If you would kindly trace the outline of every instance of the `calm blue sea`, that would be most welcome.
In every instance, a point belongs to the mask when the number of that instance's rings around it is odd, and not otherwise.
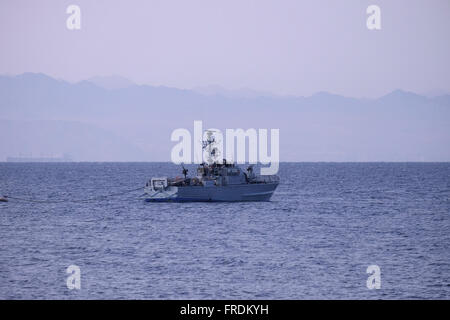
[[[280,170],[281,183],[270,203],[145,203],[139,197],[142,192],[137,191],[122,195],[89,201],[52,203],[36,203],[13,200],[0,204],[0,299],[294,299],[408,299],[422,298],[450,299],[450,163],[282,163]],[[181,175],[180,167],[164,163],[80,163],[40,164],[0,163],[0,194],[39,200],[81,200],[140,187],[152,176]],[[374,264],[381,268],[381,290],[370,290],[366,287],[367,267]],[[70,265],[78,265],[81,271],[81,290],[68,290],[66,268]]]

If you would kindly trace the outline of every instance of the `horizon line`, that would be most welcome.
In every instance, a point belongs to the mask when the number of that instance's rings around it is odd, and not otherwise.
[[[182,164],[176,164],[170,161],[106,161],[47,161],[28,161],[8,161],[2,160],[0,163],[19,164],[63,164],[86,163],[149,163],[163,163],[172,164],[176,166],[180,166]],[[405,160],[373,161],[363,161],[365,160],[357,161],[326,161],[318,160],[316,161],[280,161],[279,164],[286,163],[284,164],[295,163],[327,163],[331,164],[362,163],[437,163],[441,164],[446,163],[450,163],[450,160],[444,161],[438,161],[426,160],[420,161],[415,160],[413,161],[409,160]],[[195,163],[184,163],[184,165],[200,165]],[[233,163],[236,165],[247,165],[251,163],[242,163],[244,164]],[[263,165],[258,163],[255,165]]]

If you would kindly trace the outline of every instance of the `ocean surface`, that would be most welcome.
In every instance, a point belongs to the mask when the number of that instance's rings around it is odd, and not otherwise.
[[[62,201],[51,203],[34,202],[12,199],[6,203],[0,203],[0,299],[419,299],[450,299],[450,163],[281,163],[280,170],[281,183],[270,202],[258,203],[145,203],[141,197],[142,191],[124,192],[143,186],[151,176],[181,175],[181,169],[173,164],[163,163],[0,163],[0,194],[40,201]],[[381,289],[369,290],[366,285],[368,265],[378,265],[381,271]],[[75,264],[81,269],[81,289],[68,290],[66,268]],[[98,197],[113,193],[117,195],[103,198]]]

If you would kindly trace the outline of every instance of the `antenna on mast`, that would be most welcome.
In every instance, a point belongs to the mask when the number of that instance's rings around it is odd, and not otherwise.
[[[189,170],[185,168],[183,163],[181,163],[182,169],[183,169],[182,172],[184,176],[185,180],[186,179],[188,171]]]
[[[206,140],[202,141],[202,148],[205,153],[206,151],[208,165],[213,163],[219,158],[220,154],[220,152],[216,145],[218,142],[213,134],[218,131],[214,130],[206,130],[205,132],[206,136]]]

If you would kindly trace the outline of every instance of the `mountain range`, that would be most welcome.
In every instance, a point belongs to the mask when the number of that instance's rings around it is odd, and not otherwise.
[[[121,77],[97,77],[75,83],[55,79],[43,74],[25,73],[17,76],[0,76],[0,132],[2,139],[0,151],[0,161],[4,161],[7,156],[16,156],[20,154],[70,154],[75,161],[170,161],[170,151],[175,143],[170,140],[171,132],[177,128],[185,128],[193,132],[193,120],[203,120],[204,128],[214,127],[223,130],[227,128],[280,128],[280,161],[450,161],[450,95],[429,97],[401,90],[397,90],[376,99],[359,99],[323,92],[307,97],[281,96],[246,89],[231,91],[215,86],[196,88],[189,90],[158,86],[139,85]]]

